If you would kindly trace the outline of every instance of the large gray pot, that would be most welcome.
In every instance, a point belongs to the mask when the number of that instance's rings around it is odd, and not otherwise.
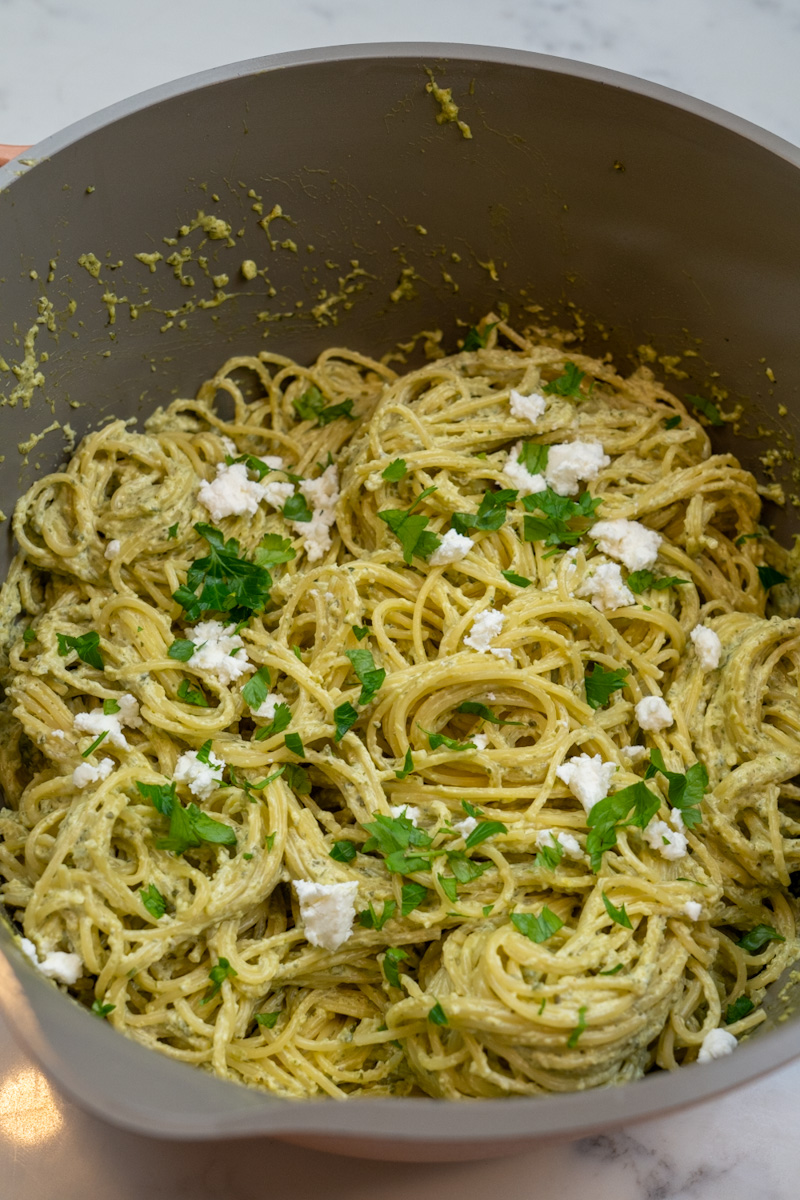
[[[513,315],[534,302],[563,325],[577,312],[587,321],[589,351],[611,351],[621,366],[646,341],[668,356],[695,352],[679,364],[692,378],[673,380],[679,393],[703,391],[719,377],[744,408],[743,429],[771,428],[774,443],[789,447],[798,424],[796,320],[800,305],[800,155],[795,148],[723,112],[658,87],[593,67],[514,51],[473,47],[394,45],[308,51],[237,64],[167,85],[79,123],[0,170],[0,353],[23,377],[0,371],[0,392],[18,403],[4,408],[0,507],[9,514],[20,491],[63,459],[69,435],[57,427],[32,446],[30,439],[57,419],[81,435],[104,415],[140,416],[177,393],[189,394],[227,355],[269,347],[306,361],[332,342],[379,355],[421,329],[443,329],[445,347],[455,349],[459,326],[505,301]],[[164,1137],[213,1138],[267,1134],[341,1152],[391,1158],[442,1159],[502,1153],[544,1137],[580,1135],[704,1099],[800,1056],[800,1024],[795,1019],[761,1033],[727,1060],[592,1093],[456,1105],[428,1100],[284,1102],[169,1061],[120,1037],[42,979],[0,925],[0,998],[5,1016],[46,1070],[84,1106],[130,1129]],[[209,274],[190,262],[188,287],[160,260],[152,271],[135,254],[175,251],[164,244],[203,210],[230,222],[234,245],[212,238],[203,249]],[[452,92],[473,135],[435,119],[441,107],[426,89],[426,67]],[[725,434],[746,465],[756,468],[763,444]],[[216,294],[210,277],[225,272],[232,297],[216,307],[196,307]],[[238,271],[245,258],[267,268],[273,296],[261,275],[248,283]],[[269,236],[258,222],[277,203],[291,220],[273,219]],[[99,279],[77,261],[88,253],[100,260]],[[178,240],[197,247],[198,230]],[[167,318],[189,300],[191,312]],[[775,515],[786,534],[792,519]]]

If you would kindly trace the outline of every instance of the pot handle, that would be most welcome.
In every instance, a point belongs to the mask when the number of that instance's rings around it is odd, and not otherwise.
[[[0,166],[5,164],[31,147],[24,145],[16,145],[0,144]]]

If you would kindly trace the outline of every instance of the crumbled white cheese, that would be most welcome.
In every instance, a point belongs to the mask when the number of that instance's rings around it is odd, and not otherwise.
[[[219,439],[222,444],[224,450],[227,455],[234,458],[238,456],[238,449],[234,441],[228,435],[220,435]]]
[[[326,885],[304,880],[296,880],[292,883],[300,904],[300,916],[303,923],[306,938],[311,945],[334,951],[350,938],[355,912],[355,899],[358,889],[358,881]]]
[[[290,482],[270,481],[261,485],[263,492],[263,500],[268,504],[278,510],[282,510],[288,498],[294,494],[294,485]]]
[[[722,644],[716,632],[703,624],[699,624],[690,632],[690,637],[694,645],[698,662],[704,671],[715,670],[719,665],[722,652]]]
[[[597,566],[592,574],[588,576],[577,593],[579,597],[589,597],[593,606],[602,612],[610,611],[634,603],[634,595],[622,580],[620,566],[616,563],[604,562]]]
[[[469,740],[472,741],[477,750],[484,750],[487,748],[489,739],[487,733],[478,733],[471,736]]]
[[[282,702],[283,698],[279,693],[269,693],[257,708],[251,708],[252,715],[269,720],[273,719],[275,715],[275,710],[278,703]]]
[[[601,552],[621,561],[629,571],[642,570],[653,566],[656,561],[662,538],[659,533],[638,522],[623,519],[597,521],[591,528],[591,536],[596,542]]]
[[[509,648],[501,647],[489,647],[489,651],[492,655],[505,661],[513,665],[514,660],[512,652]]]
[[[621,753],[627,757],[631,763],[636,763],[649,754],[649,747],[637,745],[635,746],[626,746],[621,748]]]
[[[458,534],[455,530],[449,529],[444,535],[439,546],[431,555],[429,561],[431,566],[437,566],[450,564],[462,560],[473,547],[474,543],[472,539],[466,536]]]
[[[42,974],[59,982],[69,985],[74,985],[83,973],[83,963],[80,955],[59,951],[51,951],[45,954],[40,963],[36,948],[30,940],[23,937],[20,942],[20,947],[24,953]]]
[[[653,818],[644,831],[644,837],[651,848],[658,851],[666,860],[674,861],[684,857],[687,851],[687,838],[682,832],[672,829],[665,821]]]
[[[636,718],[642,730],[657,732],[670,727],[674,722],[673,714],[663,698],[655,696],[647,696],[638,702],[635,707]]]
[[[73,720],[73,727],[75,731],[89,734],[95,737],[106,731],[108,744],[124,750],[129,749],[129,744],[122,731],[123,724],[136,729],[142,724],[138,703],[133,695],[126,693],[116,698],[120,711],[113,714],[104,714],[102,705],[89,712],[76,714]]]
[[[487,609],[478,615],[472,625],[469,635],[464,637],[464,645],[469,647],[481,653],[485,653],[490,650],[490,643],[501,631],[505,622],[505,616],[497,610]]]
[[[478,821],[473,817],[469,815],[457,822],[453,822],[452,827],[454,832],[466,839],[478,825]]]
[[[84,762],[74,769],[72,778],[73,786],[83,788],[89,784],[105,780],[110,774],[114,767],[114,761],[108,757],[104,757],[96,767],[88,762]]]
[[[243,463],[236,463],[230,466],[224,463],[218,463],[216,469],[216,478],[211,482],[203,481],[198,491],[198,499],[207,509],[214,523],[229,515],[255,514],[261,501],[264,497],[264,488],[260,482],[249,480],[247,466]]]
[[[511,389],[509,397],[509,406],[511,415],[534,423],[545,413],[546,401],[542,394],[535,393],[525,396],[515,389]]]
[[[697,1061],[701,1063],[706,1063],[718,1058],[731,1054],[738,1044],[735,1036],[724,1029],[717,1028],[710,1031],[703,1040]]]
[[[187,784],[192,794],[204,800],[208,799],[221,784],[225,762],[216,756],[213,751],[209,751],[207,763],[199,761],[197,751],[187,751],[179,756],[173,772],[173,781]]]
[[[266,456],[260,456],[260,461],[272,470],[284,470],[284,461],[282,457],[278,456],[264,455]]]
[[[305,550],[310,563],[316,562],[323,557],[331,545],[331,528],[335,521],[335,509],[340,497],[338,479],[338,471],[335,464],[331,464],[317,479],[303,481],[300,485],[300,490],[312,509],[312,520],[308,522],[291,522],[295,530],[302,537]]]
[[[702,912],[702,904],[697,901],[687,901],[682,908],[682,912],[693,921],[699,920]]]
[[[610,783],[616,770],[616,763],[604,762],[599,754],[592,756],[583,753],[578,756],[574,756],[556,769],[556,776],[564,782],[572,793],[581,803],[588,815],[594,805],[607,796]]]
[[[390,805],[390,813],[393,818],[397,818],[404,815],[415,827],[418,826],[419,819],[421,815],[421,811],[417,806],[403,805]]]
[[[686,828],[682,813],[679,808],[672,808],[669,817],[670,824],[681,833]]]
[[[226,625],[217,619],[198,623],[195,627],[186,631],[186,638],[194,643],[196,648],[191,657],[191,664],[194,669],[213,673],[221,684],[229,684],[253,668],[244,650],[244,644],[240,635],[234,633],[235,627],[233,623]]]
[[[578,859],[583,857],[583,851],[577,839],[571,834],[565,831],[555,832],[551,827],[537,832],[534,840],[537,847],[553,847],[556,843],[560,844],[568,858]]]
[[[121,546],[120,540],[112,539],[107,545],[104,551],[104,556],[106,560],[111,560],[119,554]]]
[[[531,474],[523,463],[518,461],[523,445],[522,441],[517,441],[510,451],[503,469],[503,473],[513,488],[517,490],[521,496],[538,493],[546,490],[547,485],[544,477],[540,474]]]
[[[545,475],[546,482],[553,491],[562,496],[572,495],[579,491],[579,481],[594,481],[602,469],[610,465],[610,458],[605,453],[601,443],[577,441],[550,445]]]

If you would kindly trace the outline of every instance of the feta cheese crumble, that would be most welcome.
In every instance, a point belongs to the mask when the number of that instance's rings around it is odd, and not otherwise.
[[[697,901],[687,901],[682,908],[682,912],[693,921],[699,920],[702,912],[702,904]]]
[[[275,715],[275,711],[278,703],[282,702],[283,697],[276,693],[269,693],[257,708],[251,708],[251,712],[255,716],[269,720],[273,719]]]
[[[578,859],[583,857],[583,851],[577,839],[571,833],[564,831],[555,832],[551,827],[537,832],[535,839],[535,845],[539,848],[551,848],[559,844],[568,858]]]
[[[663,698],[655,696],[646,696],[635,705],[636,718],[642,730],[656,732],[666,729],[674,724],[673,714]]]
[[[417,806],[403,805],[390,805],[390,813],[393,818],[404,816],[417,828],[421,812]]]
[[[588,576],[576,594],[580,597],[588,597],[595,608],[602,612],[611,611],[635,602],[634,596],[622,579],[620,566],[616,563],[604,562],[597,566],[592,574]]]
[[[305,551],[310,563],[320,560],[331,546],[331,528],[335,521],[335,509],[340,497],[338,479],[338,471],[335,464],[331,464],[317,479],[303,481],[300,485],[300,491],[312,509],[312,518],[310,522],[291,522],[294,529],[302,538]]]
[[[635,746],[626,746],[621,748],[621,753],[627,757],[631,763],[635,764],[645,757],[649,754],[649,747],[637,745]]]
[[[111,539],[105,548],[104,553],[104,559],[111,560],[119,554],[121,546],[121,542],[116,539]]]
[[[203,800],[207,800],[222,783],[222,773],[226,764],[210,750],[208,756],[208,763],[200,762],[197,751],[187,751],[179,756],[173,772],[173,781],[187,784],[192,794]]]
[[[579,491],[579,481],[594,481],[602,469],[610,465],[611,460],[605,453],[601,443],[577,441],[550,445],[547,465],[545,469],[545,478],[549,487],[559,495],[563,496],[572,495]]]
[[[331,952],[336,950],[350,938],[355,912],[355,900],[358,889],[358,881],[327,885],[305,880],[294,880],[293,885],[300,907],[300,915],[306,938],[311,945],[321,947]]]
[[[198,624],[185,632],[186,638],[194,643],[196,648],[192,655],[191,662],[192,667],[199,671],[208,671],[215,675],[220,683],[226,686],[253,668],[244,650],[244,644],[241,637],[233,631],[237,627],[232,623],[227,625],[218,620],[209,620]]]
[[[524,496],[544,491],[547,485],[544,477],[540,474],[531,474],[523,463],[519,462],[518,458],[522,450],[522,441],[518,441],[511,449],[503,469],[503,473],[511,486],[517,490],[520,496]]]
[[[629,571],[636,571],[652,567],[656,561],[662,538],[657,532],[638,522],[623,519],[597,521],[591,528],[591,536],[596,542],[601,552],[620,561]]]
[[[706,1063],[718,1058],[731,1054],[738,1044],[735,1036],[724,1029],[717,1028],[710,1031],[703,1040],[697,1059],[698,1063]]]
[[[449,529],[444,535],[438,548],[434,551],[429,560],[431,566],[438,566],[447,565],[462,560],[473,547],[474,543],[472,539],[467,536],[458,534],[455,530]]]
[[[511,415],[534,423],[544,414],[546,407],[546,400],[541,394],[535,393],[525,396],[515,389],[511,389],[509,397],[509,406]]]
[[[51,951],[46,953],[40,962],[36,948],[30,940],[23,937],[20,942],[20,946],[23,952],[44,976],[68,985],[74,985],[83,973],[83,963],[81,957],[77,954],[59,951]]]
[[[478,825],[478,821],[473,817],[469,815],[457,822],[453,822],[452,827],[453,831],[465,839],[469,836]]]
[[[685,834],[678,830],[673,829],[663,820],[653,818],[643,832],[645,839],[651,848],[658,851],[664,858],[670,861],[675,861],[685,856],[687,851],[687,840]]]
[[[470,736],[469,740],[472,741],[476,749],[481,751],[487,748],[489,739],[487,733],[479,733]]]
[[[587,814],[591,811],[592,807],[607,796],[610,783],[616,770],[616,763],[604,762],[599,754],[591,756],[584,753],[570,759],[557,768],[556,775],[582,804]]]
[[[491,649],[490,643],[501,631],[505,622],[504,614],[495,610],[484,610],[476,618],[471,627],[469,635],[464,637],[464,644],[480,653],[485,653]]]
[[[136,729],[142,724],[138,703],[133,695],[126,693],[117,698],[120,712],[112,714],[105,714],[101,705],[89,712],[76,714],[73,720],[73,729],[77,732],[86,733],[96,737],[106,731],[108,744],[124,750],[129,749],[129,744],[122,731],[123,725]]]
[[[224,463],[218,463],[216,469],[216,478],[211,482],[203,481],[198,491],[198,499],[207,509],[212,519],[215,523],[227,516],[247,514],[254,515],[264,495],[264,489],[261,483],[249,479],[247,467],[245,463],[235,463],[229,466]]]
[[[84,788],[89,784],[105,780],[110,774],[114,767],[114,761],[108,757],[104,757],[96,767],[88,762],[84,762],[74,769],[72,777],[73,787]]]
[[[690,632],[690,638],[694,645],[698,662],[704,671],[715,670],[719,665],[722,652],[722,644],[716,632],[703,624],[699,624]]]

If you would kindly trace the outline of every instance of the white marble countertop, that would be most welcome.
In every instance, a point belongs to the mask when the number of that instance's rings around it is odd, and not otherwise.
[[[575,58],[649,78],[724,107],[800,145],[800,2],[789,0],[501,0],[494,8],[482,0],[407,0],[396,6],[369,0],[225,0],[139,0],[124,5],[103,0],[0,0],[3,58],[0,74],[0,142],[30,143],[99,108],[168,79],[245,57],[313,46],[376,41],[449,41],[503,45]],[[800,1168],[800,1143],[792,1131],[800,1097],[800,1063],[701,1108],[601,1137],[537,1150],[505,1161],[434,1166],[350,1162],[266,1142],[191,1145],[156,1142],[108,1128],[54,1094],[0,1024],[0,1191],[4,1200],[74,1200],[103,1195],[119,1200],[248,1200],[279,1193],[284,1200],[406,1200],[459,1200],[476,1194],[613,1200],[794,1200]]]

